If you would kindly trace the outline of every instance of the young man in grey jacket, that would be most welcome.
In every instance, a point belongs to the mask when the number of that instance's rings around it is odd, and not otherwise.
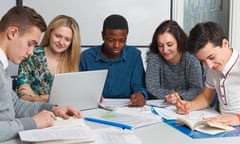
[[[10,9],[2,18],[0,22],[0,142],[2,142],[16,137],[19,131],[30,129],[43,128],[48,127],[53,125],[53,123],[57,116],[63,117],[63,118],[68,120],[69,116],[81,117],[80,111],[74,108],[68,106],[60,107],[56,106],[46,103],[29,102],[19,99],[15,92],[12,90],[11,83],[11,79],[8,73],[5,71],[8,65],[8,60],[11,60],[13,63],[18,64],[23,60],[27,58],[33,54],[33,49],[37,44],[41,35],[46,29],[46,25],[41,15],[40,15],[34,10],[28,7],[21,6],[17,6]]]

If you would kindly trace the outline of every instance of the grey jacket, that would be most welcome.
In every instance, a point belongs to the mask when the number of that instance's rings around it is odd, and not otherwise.
[[[51,110],[53,105],[51,105],[47,103],[30,102],[19,99],[15,92],[12,90],[10,74],[9,76],[5,70],[4,70],[2,62],[0,60],[0,142],[1,142],[14,138],[16,138],[19,131],[30,129],[34,129],[36,128],[36,124],[34,120],[31,117],[35,114],[44,109],[49,110]]]

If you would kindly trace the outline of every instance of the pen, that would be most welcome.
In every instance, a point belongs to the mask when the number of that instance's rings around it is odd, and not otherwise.
[[[114,108],[108,106],[104,106],[104,105],[100,103],[98,104],[100,109],[101,107],[102,109],[112,112],[110,111],[114,111]]]
[[[170,106],[170,103],[164,102],[163,103],[158,105],[154,104],[148,104],[149,106],[157,108],[164,108]]]
[[[156,115],[159,115],[157,111],[155,110],[153,106],[151,106],[151,112]]]
[[[104,120],[103,119],[99,119],[90,117],[84,117],[85,120],[98,123],[109,125],[116,127],[118,127],[124,129],[132,130],[133,128],[133,127],[129,125],[116,122]]]
[[[160,106],[162,105],[156,105],[150,104],[149,106],[157,108],[163,108],[168,107],[166,105]]]
[[[151,112],[156,115],[161,116],[163,118],[168,118],[168,116],[160,111],[157,111],[155,108],[157,107],[151,107]]]

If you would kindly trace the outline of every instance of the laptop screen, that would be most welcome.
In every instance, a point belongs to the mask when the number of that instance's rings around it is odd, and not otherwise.
[[[89,71],[77,72],[67,73],[55,74],[51,89],[50,95],[49,98],[49,103],[53,104],[62,105],[69,105],[79,109],[80,110],[84,110],[88,109],[97,108],[98,107],[98,103],[102,94],[103,89],[108,70],[98,70],[94,71]]]

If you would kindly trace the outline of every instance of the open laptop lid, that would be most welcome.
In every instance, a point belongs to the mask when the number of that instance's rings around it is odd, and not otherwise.
[[[101,97],[104,85],[108,70],[99,70],[95,71],[87,71],[79,72],[67,73],[55,74],[51,89],[50,95],[49,98],[49,103],[53,104],[62,105],[69,105],[74,107],[80,110],[83,110],[97,108],[100,98]]]

